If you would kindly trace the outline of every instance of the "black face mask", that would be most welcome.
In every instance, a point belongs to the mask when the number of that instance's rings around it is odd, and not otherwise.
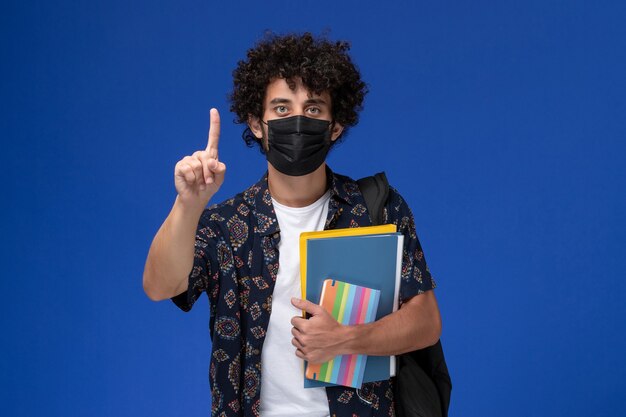
[[[308,174],[320,167],[325,160],[331,145],[330,121],[320,120],[302,116],[293,116],[285,118],[267,121],[268,129],[268,139],[269,149],[266,153],[267,159],[279,172],[292,176],[300,176]]]

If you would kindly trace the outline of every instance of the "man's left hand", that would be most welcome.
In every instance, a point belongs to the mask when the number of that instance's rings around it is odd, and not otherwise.
[[[297,308],[305,311],[312,316],[308,319],[296,316],[291,319],[293,340],[292,338],[292,343],[296,348],[296,356],[311,363],[318,364],[326,362],[336,356],[346,352],[341,352],[341,345],[346,336],[347,326],[343,326],[328,313],[324,308],[319,305],[306,300],[296,298],[292,298],[291,302]]]

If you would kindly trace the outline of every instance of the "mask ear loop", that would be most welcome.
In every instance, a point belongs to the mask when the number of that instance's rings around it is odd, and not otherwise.
[[[261,146],[264,152],[262,153],[266,153],[269,149],[269,139],[268,135],[266,136],[265,130],[264,130],[261,125],[261,131],[262,135],[261,140]],[[269,124],[266,122],[261,118],[258,119],[262,122],[261,123],[266,125],[268,130],[269,130]],[[267,149],[265,149],[265,144],[267,145]]]
[[[329,139],[331,140],[331,148],[339,137],[339,136],[334,140],[332,140],[333,133],[335,128],[335,124],[336,122],[334,118],[333,118],[330,123],[329,126],[330,131],[330,135]]]

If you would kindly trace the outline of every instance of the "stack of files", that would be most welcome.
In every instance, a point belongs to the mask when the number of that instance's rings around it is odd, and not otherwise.
[[[332,279],[380,291],[378,307],[374,321],[377,320],[397,310],[399,293],[403,242],[403,235],[396,232],[396,225],[377,226],[302,233],[300,237],[300,253],[302,298],[319,304],[324,280]],[[362,383],[384,380],[395,374],[395,356],[368,356],[362,379]],[[336,384],[310,379],[304,376],[304,388],[331,386]],[[305,369],[309,366],[305,362]]]
[[[321,296],[319,304],[327,311],[340,323],[344,325],[352,325],[370,323],[375,319],[381,291],[327,278],[323,284]],[[356,388],[361,388],[367,359],[367,355],[359,354],[339,355],[324,364],[316,364],[308,363],[306,370],[306,378]]]

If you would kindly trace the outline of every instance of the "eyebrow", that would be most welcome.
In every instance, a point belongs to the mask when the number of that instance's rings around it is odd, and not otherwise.
[[[326,101],[320,98],[309,98],[303,103],[307,105],[311,104],[326,105]],[[275,98],[270,101],[271,106],[272,105],[279,104],[287,104],[292,103],[292,100],[284,98]]]
[[[310,98],[305,101],[305,104],[312,104],[325,105],[327,104],[326,101],[320,98]]]
[[[291,100],[283,98],[275,98],[270,101],[270,104],[278,104],[291,103]]]

